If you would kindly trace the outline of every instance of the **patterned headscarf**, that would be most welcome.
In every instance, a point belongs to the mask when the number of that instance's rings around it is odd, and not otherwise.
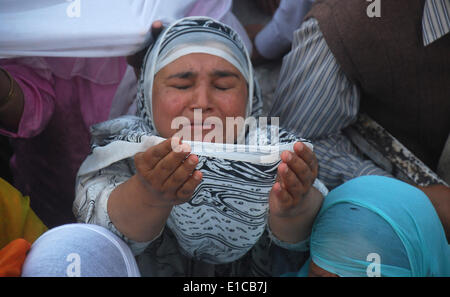
[[[226,60],[238,69],[247,81],[248,91],[248,98],[246,112],[246,117],[250,116],[257,117],[261,115],[262,109],[262,104],[261,91],[253,74],[253,70],[250,58],[243,42],[237,33],[230,27],[213,19],[206,17],[186,17],[174,23],[160,34],[157,40],[148,51],[142,66],[140,80],[138,86],[137,102],[138,104],[138,116],[144,119],[150,126],[153,133],[158,134],[153,124],[152,103],[152,97],[153,81],[154,77],[159,70],[177,58],[192,53],[205,53],[218,56]]]
[[[267,162],[249,161],[258,159],[253,152],[241,154],[241,158],[236,158],[236,154],[224,153],[220,155],[211,156],[199,154],[197,169],[202,171],[204,177],[189,202],[174,206],[166,224],[175,236],[183,253],[193,258],[214,264],[231,262],[240,258],[251,249],[266,230],[267,222],[269,192],[275,181],[280,160],[279,155]],[[167,28],[148,51],[142,67],[137,96],[137,116],[125,116],[93,126],[91,130],[93,137],[93,152],[80,168],[79,175],[101,172],[104,167],[110,166],[108,171],[115,176],[108,179],[111,183],[123,177],[135,174],[132,158],[137,150],[142,151],[157,143],[151,141],[159,137],[153,124],[152,107],[152,94],[153,78],[159,69],[180,55],[195,52],[204,52],[222,57],[234,65],[246,79],[248,87],[247,116],[259,117],[262,110],[261,92],[254,78],[252,67],[248,53],[239,36],[229,27],[212,19],[203,17],[190,17],[179,20]],[[275,144],[270,134],[273,126],[251,130],[247,135],[262,134],[257,145],[286,145],[292,147],[293,143],[300,139],[280,129]],[[131,172],[125,173],[114,170],[121,166],[110,165],[118,161],[130,163]],[[263,130],[268,133],[257,132]]]

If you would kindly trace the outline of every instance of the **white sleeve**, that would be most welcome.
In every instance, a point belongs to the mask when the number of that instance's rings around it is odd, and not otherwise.
[[[134,255],[139,255],[145,250],[147,246],[162,234],[162,232],[151,241],[143,242],[133,241],[122,234],[113,224],[108,214],[107,207],[108,200],[113,190],[121,184],[129,179],[132,175],[130,168],[129,160],[123,160],[92,174],[86,174],[77,178],[76,187],[76,195],[73,207],[73,212],[78,222],[98,225],[106,228],[118,236],[128,244]]]
[[[165,22],[171,22],[186,15],[196,1],[192,0],[172,0],[168,1],[156,0],[100,0],[92,1],[70,0],[42,0],[38,1],[28,0],[18,1],[0,0],[0,58],[23,56],[101,57],[124,56],[137,52],[149,42],[151,37],[150,30],[153,21],[158,20]]]
[[[299,28],[305,16],[312,6],[313,0],[282,0],[279,7],[270,22],[265,26],[263,30],[258,33],[255,39],[255,45],[261,55],[268,59],[273,59],[278,58],[287,51],[289,50],[293,37],[293,32]]]

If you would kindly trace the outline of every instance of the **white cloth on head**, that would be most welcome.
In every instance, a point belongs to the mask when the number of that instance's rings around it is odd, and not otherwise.
[[[70,1],[64,0],[23,0],[19,1],[11,0],[0,0],[0,58],[24,56],[95,57],[124,56],[137,52],[145,46],[151,39],[150,29],[153,21],[160,20],[167,24],[187,15],[196,3],[196,0],[172,0],[168,1],[156,0],[104,0],[88,1],[74,0]]]
[[[53,228],[41,235],[33,244],[29,252],[22,268],[22,276],[25,277],[101,277],[139,277],[140,273],[137,264],[129,247],[118,237],[103,227],[91,224],[68,224]]]
[[[157,64],[155,70],[155,74],[170,63],[183,56],[194,53],[203,53],[217,56],[226,60],[240,71],[248,83],[249,79],[249,70],[246,66],[246,58],[238,48],[233,49],[233,45],[231,41],[227,47],[222,44],[227,41],[220,40],[216,40],[216,36],[199,32],[200,33],[181,36],[173,41],[170,45],[164,48],[171,48],[168,50],[162,50]]]
[[[240,35],[231,27],[218,21],[208,17],[187,17],[176,21],[166,28],[158,37],[151,50],[148,51],[143,64],[141,76],[141,89],[138,89],[138,105],[140,100],[143,108],[138,111],[138,115],[150,123],[151,128],[157,132],[153,122],[152,103],[153,81],[161,62],[161,58],[173,61],[171,57],[176,57],[176,54],[165,54],[173,51],[167,50],[172,48],[176,51],[186,42],[196,45],[195,51],[205,52],[205,49],[200,49],[199,45],[206,45],[206,41],[215,40],[220,46],[220,52],[218,46],[210,47],[209,53],[226,56],[230,59],[230,63],[235,63],[242,74],[247,79],[248,87],[248,96],[246,112],[246,118],[260,112],[259,107],[254,105],[255,98],[257,104],[261,103],[260,94],[255,86],[257,84],[254,80],[253,73],[253,69],[248,51]],[[193,53],[194,46],[184,53]],[[143,97],[139,99],[139,94]],[[175,41],[180,39],[182,42]]]

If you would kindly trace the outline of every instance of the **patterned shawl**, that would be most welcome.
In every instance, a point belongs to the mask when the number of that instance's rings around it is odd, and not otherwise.
[[[250,160],[255,154],[251,152],[225,152],[219,156],[199,154],[199,163],[197,167],[203,174],[203,180],[196,189],[190,202],[174,206],[166,224],[174,234],[183,253],[195,259],[214,264],[231,262],[240,258],[252,248],[266,229],[268,210],[268,196],[276,178],[280,150],[276,159],[269,162],[245,161],[246,155]],[[93,152],[84,162],[79,175],[90,173],[95,170],[101,170],[114,162],[120,162],[125,159],[130,160],[136,152],[131,148],[138,144],[143,145],[136,150],[141,151],[163,140],[158,135],[152,121],[151,100],[151,92],[155,66],[160,54],[171,40],[199,32],[219,36],[227,46],[231,44],[242,52],[246,74],[249,92],[247,114],[257,118],[262,112],[261,92],[254,78],[252,66],[247,52],[239,36],[229,27],[210,18],[198,17],[190,17],[178,21],[161,34],[159,38],[147,54],[142,69],[142,73],[139,83],[137,99],[138,107],[137,116],[126,116],[92,126],[93,144]],[[279,130],[278,139],[272,140],[273,125],[250,130],[246,136],[257,135],[258,144],[277,146],[281,144],[291,145],[299,139],[283,130]],[[135,167],[131,168],[130,177],[135,173]],[[240,158],[235,158],[235,154],[240,154]],[[100,165],[105,159],[110,161]],[[266,133],[261,133],[263,129]]]

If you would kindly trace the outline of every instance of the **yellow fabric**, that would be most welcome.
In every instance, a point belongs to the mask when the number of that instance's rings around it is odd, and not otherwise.
[[[0,177],[0,250],[12,241],[18,238],[22,238],[31,243],[32,243],[43,233],[48,229],[33,211],[30,207],[30,199],[28,196],[24,196],[16,189],[3,179]]]

